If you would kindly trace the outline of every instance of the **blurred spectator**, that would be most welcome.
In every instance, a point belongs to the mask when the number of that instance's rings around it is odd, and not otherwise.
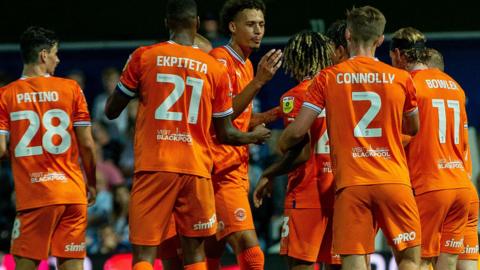
[[[113,220],[112,222],[114,231],[118,238],[118,243],[117,252],[126,252],[131,250],[131,246],[129,240],[128,214],[129,205],[130,197],[130,192],[127,186],[121,185],[113,188],[114,203],[113,208]]]
[[[84,72],[80,70],[76,69],[77,70],[72,70],[67,73],[66,77],[73,80],[77,82],[83,91],[85,88],[86,82],[86,78]]]
[[[94,122],[92,128],[94,138],[96,142],[103,149],[97,154],[102,154],[96,158],[98,158],[104,161],[108,161],[112,162],[116,166],[118,166],[122,152],[123,148],[123,144],[117,139],[119,137],[112,136],[108,129],[108,125],[104,122],[100,121],[101,122]],[[118,183],[111,183],[114,184],[120,184]]]
[[[134,141],[135,121],[137,113],[138,107],[138,99],[130,101],[127,108],[128,116],[128,127],[127,131],[125,135],[125,142],[119,164],[121,170],[128,183],[132,183],[131,182],[133,176],[134,166],[134,152],[133,145]]]
[[[0,251],[5,253],[9,251],[10,247],[10,242],[11,230],[16,214],[13,195],[13,180],[9,162],[7,161],[0,161],[0,197],[5,199],[0,200]]]
[[[123,135],[127,129],[128,116],[126,111],[123,111],[117,119],[113,120],[108,120],[104,114],[104,110],[105,104],[110,94],[114,92],[119,80],[120,76],[119,71],[115,68],[106,68],[102,73],[102,82],[104,90],[102,93],[95,97],[92,112],[94,120],[98,121],[102,121],[106,123],[108,127],[108,131],[113,137],[120,138],[122,133]]]
[[[98,253],[101,254],[112,254],[116,252],[117,251],[118,241],[118,236],[116,235],[114,230],[111,225],[105,225],[100,228],[99,233],[99,239],[100,245]]]
[[[214,13],[209,12],[202,18],[201,22],[201,26],[200,33],[211,42],[214,48],[220,46],[224,45],[228,43],[228,39],[220,34],[219,27],[219,23],[217,18],[214,14]]]

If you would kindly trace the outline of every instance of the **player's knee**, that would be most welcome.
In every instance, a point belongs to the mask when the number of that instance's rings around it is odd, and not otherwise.
[[[37,269],[38,265],[40,264],[40,260],[36,260],[18,256],[14,256],[15,263],[16,265],[16,269],[23,270],[33,270]]]
[[[347,270],[368,270],[364,254],[363,255],[342,255],[342,269]]]
[[[233,249],[235,253],[237,255],[246,250],[253,247],[258,246],[259,246],[258,238],[257,238],[255,230],[247,230],[243,231],[235,232],[227,236],[227,241]]]
[[[455,254],[441,253],[440,254],[437,261],[437,265],[441,264],[441,269],[455,269],[457,264],[458,257],[459,256]]]

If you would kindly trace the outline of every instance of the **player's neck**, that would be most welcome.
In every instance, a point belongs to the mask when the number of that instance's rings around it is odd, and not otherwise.
[[[44,77],[49,75],[47,72],[46,68],[44,65],[32,64],[25,64],[22,73],[22,77]]]
[[[228,45],[240,56],[241,56],[243,60],[246,60],[250,55],[252,51],[252,49],[247,47],[242,47],[236,42],[232,39],[229,43]]]
[[[178,44],[186,46],[190,46],[194,45],[195,33],[195,31],[187,30],[181,30],[179,31],[171,32],[170,36],[170,40]]]
[[[413,63],[411,64],[407,64],[406,66],[406,70],[410,71],[423,70],[428,69],[428,66],[422,63]]]
[[[368,46],[353,46],[353,45],[349,48],[350,56],[352,57],[356,57],[354,56],[360,57],[364,57],[375,58],[375,51],[376,47]]]

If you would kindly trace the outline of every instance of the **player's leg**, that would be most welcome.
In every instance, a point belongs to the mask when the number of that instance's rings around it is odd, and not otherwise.
[[[371,190],[375,195],[373,211],[379,226],[393,250],[398,265],[400,270],[416,270],[420,268],[421,238],[421,232],[419,212],[410,186],[399,184],[384,184],[382,185],[376,185]]]
[[[241,269],[263,269],[264,263],[264,254],[260,247],[253,223],[253,219],[248,198],[249,183],[247,179],[242,179],[237,176],[226,174],[228,175],[215,176],[214,182],[215,194],[215,202],[219,224],[219,230],[217,234],[217,239],[221,240],[225,239],[227,243],[231,246],[235,253]]]
[[[333,241],[334,253],[342,255],[342,269],[347,270],[368,269],[366,264],[365,255],[374,252],[374,242],[375,234],[374,221],[372,209],[372,193],[370,189],[375,186],[350,186],[338,191],[335,202],[335,210],[333,214]]]
[[[478,253],[479,249],[478,244],[478,235],[477,230],[478,222],[479,202],[478,195],[476,190],[473,186],[470,190],[470,204],[467,225],[465,229],[464,240],[464,249],[463,253],[459,255],[457,265],[457,270],[478,270]]]
[[[218,241],[215,235],[207,238],[206,237],[205,244],[205,249],[207,261],[207,265],[209,270],[219,270],[220,268],[220,259],[222,256],[225,250],[226,243],[225,239],[219,240]],[[222,225],[221,221],[217,226],[220,228]]]
[[[341,270],[341,257],[333,252],[333,203],[328,207],[324,207],[320,210],[322,210],[322,215],[325,216],[324,222],[326,227],[325,232],[322,239],[321,238],[321,243],[320,250],[318,254],[317,262],[319,262],[323,265],[323,269],[328,270]],[[366,260],[367,267],[369,266],[369,262]]]
[[[467,189],[455,189],[446,191],[450,193],[453,198],[452,202],[444,221],[441,232],[440,254],[434,268],[440,270],[455,270],[456,268],[458,257],[463,251],[465,229],[467,225],[469,208],[470,206],[470,195]],[[445,197],[444,193],[441,197]]]
[[[48,259],[52,237],[56,226],[66,206],[61,205],[52,205],[18,212],[14,224],[12,232],[12,241],[11,252],[15,259],[16,265],[16,269],[23,270],[33,270],[37,268],[41,260]]]
[[[183,263],[181,255],[182,252],[181,247],[180,238],[178,234],[177,234],[175,222],[174,215],[172,214],[167,234],[166,234],[165,238],[157,248],[157,258],[161,259],[163,268],[167,270],[179,270],[183,269]]]
[[[216,231],[216,225],[215,204],[211,179],[190,175],[182,175],[181,178],[183,185],[176,200],[174,213],[178,233],[181,237],[181,244],[182,248],[184,269],[207,269],[204,247],[205,238],[214,235]]]
[[[86,250],[85,235],[87,224],[87,205],[72,204],[65,206],[65,210],[60,219],[52,236],[51,255],[57,257],[57,266],[59,270],[82,270],[85,256],[86,256]]]
[[[157,255],[157,247],[165,237],[167,233],[173,209],[181,184],[179,180],[178,174],[161,172],[140,172],[135,174],[131,195],[129,214],[130,241],[132,244],[133,258],[132,262],[133,270],[148,270],[153,269],[154,262]]]

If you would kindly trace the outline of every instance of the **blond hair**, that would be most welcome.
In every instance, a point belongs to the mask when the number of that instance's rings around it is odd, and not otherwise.
[[[406,27],[398,30],[393,34],[391,46],[391,50],[397,49],[400,50],[401,54],[405,56],[407,63],[426,63],[428,59],[427,51],[425,46],[426,38],[424,34],[418,30],[412,27]]]

